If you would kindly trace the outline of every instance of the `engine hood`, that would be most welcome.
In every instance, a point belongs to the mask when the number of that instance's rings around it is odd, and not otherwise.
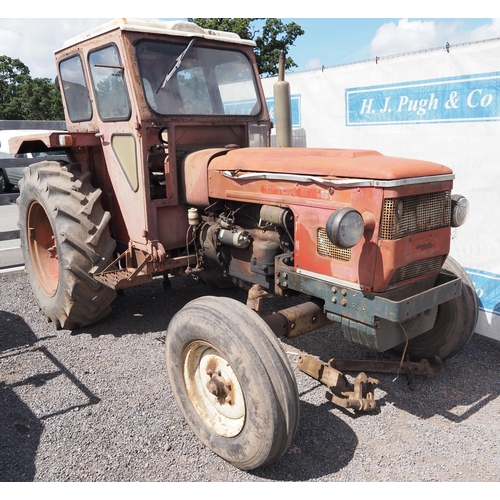
[[[219,171],[264,172],[296,174],[305,174],[319,176],[366,179],[391,180],[449,174],[453,173],[451,169],[442,165],[426,161],[405,159],[385,156],[376,151],[366,150],[333,149],[295,148],[243,148],[228,151],[225,155],[216,157],[211,161],[209,169]]]

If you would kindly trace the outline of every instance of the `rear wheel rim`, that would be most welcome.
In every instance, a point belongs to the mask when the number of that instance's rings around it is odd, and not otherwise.
[[[52,297],[56,294],[59,283],[59,267],[58,254],[53,230],[45,210],[39,202],[35,201],[29,207],[27,220],[28,232],[28,244],[30,259],[38,281],[41,287],[48,297]]]
[[[230,438],[238,435],[244,427],[246,411],[246,407],[242,388],[231,366],[218,350],[208,343],[201,341],[196,341],[189,344],[184,351],[183,360],[183,371],[184,383],[192,404],[198,414],[203,421],[212,431],[221,436]]]

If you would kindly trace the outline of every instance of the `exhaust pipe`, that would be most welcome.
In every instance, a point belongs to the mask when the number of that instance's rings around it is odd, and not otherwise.
[[[273,89],[274,95],[276,130],[276,147],[292,147],[292,131],[291,108],[290,86],[288,82],[285,81],[285,54],[282,52],[279,57],[279,65],[278,80],[274,85]]]

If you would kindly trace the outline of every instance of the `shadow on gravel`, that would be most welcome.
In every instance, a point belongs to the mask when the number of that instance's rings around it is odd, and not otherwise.
[[[434,379],[419,378],[416,382],[416,391],[406,390],[396,398],[390,390],[391,381],[386,379],[381,386],[387,393],[385,400],[404,410],[424,419],[439,415],[452,422],[459,423],[468,419],[500,395],[500,385],[498,381],[498,368],[500,364],[500,342],[480,335],[475,335],[464,349],[456,356],[444,362],[443,368],[436,375]]]
[[[241,302],[246,303],[248,291],[238,288],[218,288],[210,287],[199,281],[192,278],[185,278],[175,277],[170,279],[170,285],[164,289],[163,278],[154,279],[151,283],[124,290],[122,294],[118,296],[112,304],[112,312],[98,323],[73,330],[72,335],[89,334],[93,337],[98,337],[102,335],[112,335],[116,337],[131,334],[142,334],[150,332],[164,332],[173,316],[189,302],[197,298],[205,296],[213,296],[230,297]],[[305,297],[286,299],[275,296],[263,302],[263,315],[270,314],[274,311],[289,307],[305,300]]]
[[[279,461],[261,469],[250,471],[248,473],[261,478],[283,481],[305,481],[320,478],[339,471],[349,464],[358,445],[358,439],[351,427],[329,411],[333,407],[325,399],[325,404],[317,406],[301,401],[300,409],[301,413],[298,431],[289,449]]]
[[[82,328],[76,329],[71,332],[73,335],[88,334],[95,338],[104,335],[112,335],[116,337],[132,334],[138,335],[150,332],[164,332],[173,316],[189,302],[199,297],[210,295],[217,296],[229,296],[246,303],[247,291],[234,288],[229,290],[223,289],[215,289],[208,287],[202,283],[191,278],[171,278],[171,288],[164,289],[162,278],[153,280],[150,284],[139,286],[126,290],[116,298],[112,305],[112,312],[98,323]]]
[[[0,481],[32,481],[36,470],[34,463],[43,427],[39,419],[32,413],[28,407],[16,394],[9,383],[8,374],[2,372],[0,380]],[[34,344],[38,339],[22,318],[17,315],[0,310],[0,325],[2,325],[2,331],[0,335],[0,361],[8,357],[16,356],[19,348],[28,347]]]
[[[0,482],[19,482],[33,481],[36,471],[35,460],[43,428],[43,420],[80,408],[98,403],[99,399],[83,384],[43,345],[36,345],[40,340],[20,316],[0,310],[0,324],[2,328],[0,335],[0,398]],[[19,397],[18,393],[29,387],[33,389],[31,397],[37,397],[36,390],[62,374],[84,397],[84,402],[59,409],[38,417],[31,410],[28,404]],[[23,376],[24,370],[33,372],[29,363],[30,355],[42,356],[53,368],[50,372],[37,373],[27,377]],[[4,369],[14,359],[10,369]]]

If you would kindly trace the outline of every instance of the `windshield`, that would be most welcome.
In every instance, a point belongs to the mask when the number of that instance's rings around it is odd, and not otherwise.
[[[166,75],[174,66],[177,59],[187,48],[189,41],[184,44],[178,44],[150,41],[141,41],[137,47],[137,55],[142,83],[147,102],[153,110],[161,114],[170,115],[186,114],[191,115],[257,115],[261,108],[251,63],[242,52],[199,47],[194,43],[186,53],[177,69],[166,82]]]

